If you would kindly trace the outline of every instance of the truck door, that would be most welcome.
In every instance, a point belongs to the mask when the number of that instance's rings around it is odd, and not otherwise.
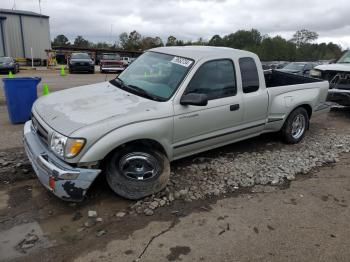
[[[200,66],[192,78],[183,94],[195,93],[206,94],[208,98],[208,104],[205,106],[198,106],[174,104],[174,110],[175,114],[174,119],[174,158],[178,155],[184,155],[190,152],[199,151],[204,148],[219,144],[229,139],[233,139],[236,135],[235,128],[239,127],[242,121],[242,101],[241,94],[237,94],[237,88],[236,73],[233,61],[229,59],[221,59],[217,60],[211,60],[204,63]]]
[[[266,89],[265,84],[263,84],[264,78],[263,74],[259,75],[256,62],[252,57],[243,57],[239,59],[240,71],[241,75],[243,96],[242,94],[244,106],[243,120],[243,124],[247,124],[256,125],[263,124],[266,122],[268,107],[268,93]],[[264,129],[264,125],[260,125],[260,127],[256,129],[252,130],[252,132],[259,132]],[[262,72],[262,70],[259,71]]]

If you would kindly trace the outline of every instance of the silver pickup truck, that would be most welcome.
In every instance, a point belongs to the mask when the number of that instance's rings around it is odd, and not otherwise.
[[[191,46],[193,47],[163,47],[150,50],[144,53],[121,74],[112,81],[73,88],[53,93],[37,100],[32,108],[32,120],[26,123],[24,129],[24,141],[26,152],[39,179],[46,188],[62,199],[70,201],[81,201],[92,183],[100,173],[104,174],[112,190],[121,196],[131,199],[138,199],[162,190],[168,182],[170,173],[170,161],[270,132],[279,132],[286,143],[297,143],[302,140],[308,127],[311,116],[328,111],[330,107],[325,103],[329,85],[327,81],[274,71],[265,76],[259,58],[254,53],[227,48]]]

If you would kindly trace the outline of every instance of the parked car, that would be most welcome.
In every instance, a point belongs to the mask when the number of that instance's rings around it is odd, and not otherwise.
[[[101,73],[108,72],[122,72],[125,68],[126,66],[121,57],[117,54],[111,53],[113,54],[103,54],[100,60],[100,71]]]
[[[7,73],[11,72],[10,71],[14,74],[18,73],[19,71],[19,65],[14,58],[10,57],[0,57],[0,72]]]
[[[344,106],[350,106],[350,51],[347,51],[336,63],[330,64],[320,65],[316,67],[311,71],[310,76],[326,80],[330,82],[330,86],[329,93],[327,100],[338,104]]]
[[[87,53],[72,53],[72,54],[69,60],[69,73],[79,72],[83,72],[94,73],[95,71],[95,67],[94,62],[91,58]]]
[[[325,102],[329,85],[326,81],[275,71],[271,71],[265,78],[258,56],[250,52],[218,47],[190,46],[186,47],[163,47],[151,49],[143,54],[116,78],[111,81],[68,89],[39,98],[35,103],[32,110],[32,120],[26,123],[24,129],[24,144],[28,156],[40,181],[55,195],[65,200],[74,201],[81,201],[91,184],[102,171],[106,176],[107,182],[114,192],[126,198],[137,199],[156,193],[166,187],[170,174],[170,161],[270,132],[281,132],[284,141],[293,144],[301,141],[309,127],[309,121],[312,116],[328,111],[329,107]]]
[[[281,71],[305,76],[309,76],[310,75],[310,71],[316,66],[319,64],[312,62],[291,62],[293,63],[289,63],[282,68],[277,70]]]

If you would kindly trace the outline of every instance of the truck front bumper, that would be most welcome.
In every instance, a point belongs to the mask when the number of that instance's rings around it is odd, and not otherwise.
[[[100,71],[113,72],[118,72],[125,71],[123,70],[126,68],[122,67],[117,66],[119,67],[107,66],[101,66]]]
[[[64,200],[77,202],[82,201],[89,187],[101,171],[98,169],[92,169],[74,168],[57,157],[47,149],[47,147],[40,139],[32,128],[31,120],[25,123],[24,130],[24,136],[23,138],[25,150],[35,172],[41,183],[50,191],[58,197]]]
[[[327,101],[335,102],[336,103],[343,106],[350,106],[350,90],[342,89],[329,89],[328,94]]]

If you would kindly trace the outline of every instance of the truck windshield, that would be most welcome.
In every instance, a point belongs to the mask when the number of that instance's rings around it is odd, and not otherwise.
[[[102,59],[107,60],[119,60],[121,59],[120,56],[112,54],[104,54],[102,57]]]
[[[165,101],[169,99],[176,90],[181,82],[184,78],[194,62],[192,59],[185,58],[164,54],[152,52],[146,52],[131,64],[124,72],[120,74],[116,80],[112,80],[111,83],[120,87],[122,85],[126,90],[148,98],[160,101]]]
[[[74,53],[76,54],[72,54],[71,58],[74,59],[90,59],[89,55],[84,53]]]
[[[350,51],[349,51],[345,53],[337,62],[338,63],[350,63]]]
[[[305,64],[303,63],[290,63],[287,65],[282,69],[293,70],[302,70],[304,68]]]

